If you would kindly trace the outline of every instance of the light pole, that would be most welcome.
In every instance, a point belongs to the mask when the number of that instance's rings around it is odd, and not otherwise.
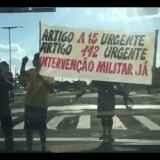
[[[12,58],[11,55],[11,29],[22,28],[24,27],[22,26],[3,26],[5,27],[0,27],[2,29],[8,29],[9,35],[9,69],[11,73]]]

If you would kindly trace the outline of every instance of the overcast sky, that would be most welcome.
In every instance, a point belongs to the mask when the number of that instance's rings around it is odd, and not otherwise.
[[[65,26],[69,27],[82,28],[101,29],[105,30],[118,31],[141,32],[153,31],[160,28],[160,14],[139,17],[136,12],[136,8],[119,8],[121,7],[115,8],[90,8],[84,7],[86,8],[56,8],[56,12],[50,13],[24,13],[0,14],[0,26],[4,26],[13,25],[23,26],[25,28],[21,28],[12,30],[12,71],[15,71],[15,67],[18,73],[19,71],[22,57],[27,56],[29,57],[30,61],[27,66],[29,69],[32,65],[31,60],[33,58],[33,54],[38,51],[39,45],[39,21],[51,25]],[[8,61],[9,57],[8,50],[8,31],[0,28],[0,59]],[[157,54],[157,58],[156,65],[160,67],[160,52],[158,48]]]

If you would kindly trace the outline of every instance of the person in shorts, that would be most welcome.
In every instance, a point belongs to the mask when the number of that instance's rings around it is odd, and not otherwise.
[[[46,151],[46,131],[47,111],[47,102],[49,93],[53,90],[53,83],[54,79],[52,78],[42,76],[39,74],[40,68],[40,57],[39,59],[40,54],[36,53],[33,60],[33,64],[35,68],[30,69],[26,71],[25,68],[26,64],[28,61],[28,57],[24,57],[22,61],[21,69],[20,74],[20,80],[21,84],[25,87],[26,92],[25,101],[25,127],[27,142],[27,147],[30,152],[32,150],[33,132],[34,131],[38,131],[40,136],[41,143],[41,147],[42,151]]]

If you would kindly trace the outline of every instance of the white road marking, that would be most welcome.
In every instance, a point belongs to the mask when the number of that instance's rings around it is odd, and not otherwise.
[[[73,117],[76,115],[62,115],[60,116],[56,116],[49,121],[48,120],[47,127],[49,129],[56,130],[58,125],[65,119],[63,118]]]
[[[24,108],[15,108],[11,110],[11,112],[12,114],[17,113],[23,113],[24,112]]]
[[[114,144],[118,143],[120,145],[160,145],[160,140],[156,140],[140,139],[114,139],[113,145]],[[45,141],[51,142],[55,142],[74,141],[79,142],[77,141],[84,142],[100,142],[103,141],[98,139],[100,138],[86,137],[60,137],[54,138],[56,137],[52,138],[54,137],[49,137],[45,139],[47,140]],[[21,142],[26,141],[26,138],[24,137],[18,137],[14,138],[14,141],[17,142]],[[36,138],[36,137],[32,140],[36,141],[40,141],[40,138]],[[4,140],[4,138],[0,138],[0,142],[3,142]]]
[[[18,116],[12,116],[12,120],[14,120],[18,118]]]
[[[95,110],[97,109],[97,105],[83,104],[77,104],[75,105],[56,106],[50,106],[48,107],[48,111],[58,111],[73,110],[71,111],[76,110]],[[136,104],[132,106],[132,109],[157,109],[155,110],[159,109],[158,110],[160,109],[160,105],[151,105],[153,104],[146,105],[148,104],[140,105]],[[24,111],[24,109],[20,108],[21,109],[17,108],[14,108],[16,109],[12,109],[12,113],[23,113]],[[126,109],[125,105],[116,105],[116,107],[114,108],[119,109]]]
[[[136,120],[143,124],[144,126],[153,131],[159,131],[160,130],[160,126],[149,119],[147,117],[143,116],[133,116]]]
[[[84,109],[89,110],[97,110],[97,105],[87,104],[76,104],[74,105],[57,106],[50,106],[48,107],[48,111],[52,111],[53,110],[57,111],[72,110],[86,110]],[[150,105],[144,104],[136,104],[132,106],[132,109],[160,109],[160,105],[156,105],[148,104]],[[116,107],[114,108],[119,109],[126,109],[126,106],[124,105],[116,105]]]
[[[83,112],[83,110],[64,110],[66,111],[61,111],[57,113],[66,114],[76,114],[77,113],[78,114]]]
[[[131,93],[130,96],[131,97],[136,97],[134,98],[139,97],[152,97],[156,95],[148,94],[135,94]],[[91,94],[86,94],[82,95],[81,99],[82,98],[97,98],[97,93],[89,93]],[[58,95],[60,96],[57,95],[58,98],[73,98],[76,96],[74,95]],[[116,97],[123,97],[120,95],[116,95]]]
[[[15,125],[13,129],[16,130],[20,130],[24,129],[24,122],[25,121],[21,122],[16,125]]]
[[[86,110],[84,109],[89,110],[95,110],[97,109],[97,105],[87,104],[75,104],[73,105],[57,106],[50,106],[48,107],[48,111],[55,110],[59,111],[68,110],[83,110],[81,109]],[[132,106],[132,109],[160,109],[160,105],[144,104],[136,104]],[[126,106],[124,105],[116,105],[116,107],[114,108],[119,109],[126,109]]]
[[[77,126],[77,129],[89,129],[91,126],[90,127],[91,123],[91,116],[89,115],[81,115],[79,118],[79,122]]]
[[[112,126],[113,129],[126,130],[127,128],[126,127],[117,116],[114,116],[113,119],[113,128]]]

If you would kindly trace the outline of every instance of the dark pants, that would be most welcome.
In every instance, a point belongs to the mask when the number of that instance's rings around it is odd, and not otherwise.
[[[39,132],[40,138],[41,140],[42,150],[45,151],[46,137],[46,129],[47,113],[47,106],[46,108],[44,107],[27,106],[26,106],[25,109],[25,127],[27,142],[27,146],[29,151],[33,150],[32,149],[33,132],[34,130],[35,132],[35,130]]]
[[[107,127],[112,128],[113,122],[112,116],[108,116],[104,117],[101,117],[102,121],[102,125],[105,126],[109,126]]]
[[[111,134],[113,123],[113,116],[105,115],[107,116],[99,116],[97,117],[101,119],[101,123],[103,130],[104,134],[106,131],[106,127],[108,131],[108,134]]]
[[[115,111],[114,110],[114,105],[106,106],[108,105],[99,105],[97,109],[98,113],[97,117],[101,119],[101,123],[103,131],[103,135],[107,134],[106,133],[106,128],[108,132],[108,135],[112,135],[111,134],[113,123],[113,119],[114,113],[112,113],[109,115],[105,114],[106,111],[106,113],[111,112]]]
[[[11,114],[11,111],[9,107],[7,108],[6,106],[7,110],[6,108],[5,111],[0,111],[0,115],[1,127],[4,134],[5,139],[5,143],[6,151],[12,151],[13,149],[13,132],[12,128],[13,126]]]

